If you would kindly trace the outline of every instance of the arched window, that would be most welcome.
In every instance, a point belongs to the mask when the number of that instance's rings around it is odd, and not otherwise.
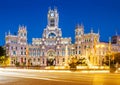
[[[35,57],[34,59],[34,63],[36,61]]]
[[[65,62],[65,58],[63,58],[63,62]]]
[[[40,61],[39,57],[38,59],[38,63]]]
[[[55,21],[56,20],[52,19],[50,21],[50,26],[55,26]]]
[[[47,36],[50,38],[51,37],[55,37],[57,36],[53,33],[51,33]]]
[[[26,33],[24,33],[24,36],[26,36]]]

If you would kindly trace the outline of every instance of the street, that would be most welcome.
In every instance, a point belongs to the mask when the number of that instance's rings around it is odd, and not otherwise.
[[[104,72],[75,72],[67,71],[61,70],[63,71],[47,70],[38,70],[22,69],[8,69],[0,68],[0,85],[120,85],[120,74],[115,73],[113,74],[106,72],[102,71]]]

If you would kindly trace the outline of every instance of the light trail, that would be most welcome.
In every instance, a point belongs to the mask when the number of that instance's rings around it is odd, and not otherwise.
[[[19,73],[14,72],[16,73],[10,72],[6,72],[0,71],[0,75],[2,75],[8,77],[6,76],[11,77],[25,78],[37,79],[46,80],[53,81],[57,81],[68,82],[72,82],[74,81],[64,80],[57,79],[57,77],[52,76],[54,77],[50,76],[46,76],[42,77],[34,75],[30,74],[32,75],[27,74]],[[2,77],[0,81],[3,80]],[[77,83],[79,82],[74,82]],[[8,82],[8,81],[7,80],[7,82]]]
[[[99,81],[99,84],[97,85],[102,85],[104,84],[104,80],[105,81],[113,82],[113,85],[120,85],[118,84],[120,80],[120,74],[109,74],[108,71],[104,70],[106,71],[103,70],[103,74],[100,70],[100,72],[98,71],[84,71],[78,72],[64,71],[48,70],[39,70],[23,69],[14,69],[0,68],[0,82],[8,82],[10,77],[10,79],[13,78],[12,82],[13,81],[14,81],[15,78],[16,80],[25,78],[42,80],[51,81],[69,82],[72,83],[84,84],[85,85],[89,83],[92,83],[89,85],[96,85]],[[2,81],[3,79],[7,81]]]
[[[25,69],[12,69],[8,68],[10,69],[6,68],[0,68],[0,71],[4,71],[17,72],[15,71],[20,72],[49,72],[54,73],[52,72],[61,73],[109,73],[109,70],[92,70],[88,71],[88,70],[79,71],[75,71],[73,72],[69,70],[39,70]]]
[[[63,72],[68,73],[72,71],[66,70],[38,70],[26,69],[12,69],[8,68],[10,69],[6,68],[0,68],[1,71],[11,71],[24,72]]]

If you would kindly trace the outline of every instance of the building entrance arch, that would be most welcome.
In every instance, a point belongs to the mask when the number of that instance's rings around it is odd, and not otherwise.
[[[55,56],[55,51],[52,49],[51,49],[47,51],[47,66],[55,66],[56,62],[55,64],[56,61]]]

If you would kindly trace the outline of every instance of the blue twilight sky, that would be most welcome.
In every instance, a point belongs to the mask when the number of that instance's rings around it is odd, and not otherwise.
[[[0,45],[4,45],[5,41],[5,32],[7,32],[10,30],[12,34],[17,33],[19,24],[21,25],[25,25],[27,26],[28,34],[28,42],[31,43],[32,38],[38,38],[42,37],[43,29],[46,27],[47,23],[47,15],[48,9],[49,7],[54,8],[54,6],[57,7],[57,8],[59,12],[59,27],[62,29],[63,37],[72,37],[72,42],[74,42],[75,26],[79,23],[83,23],[85,28],[85,33],[86,33],[90,32],[91,28],[95,31],[93,32],[98,32],[98,28],[100,31],[100,40],[103,41],[108,41],[108,37],[111,36],[115,35],[117,29],[118,34],[120,34],[120,0],[0,0],[0,41]]]

